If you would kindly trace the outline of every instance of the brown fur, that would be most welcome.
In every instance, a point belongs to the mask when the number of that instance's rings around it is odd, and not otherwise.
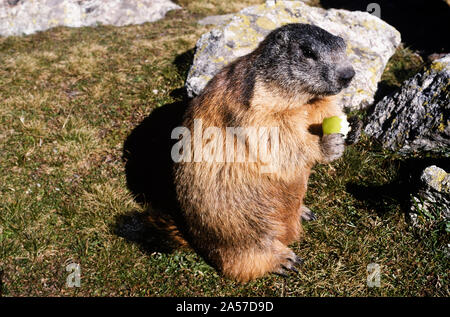
[[[321,123],[325,117],[344,114],[335,101],[335,97],[316,98],[307,94],[287,95],[274,84],[256,80],[249,104],[245,104],[245,75],[252,63],[252,55],[241,58],[224,69],[212,79],[200,96],[193,100],[186,114],[184,125],[192,131],[194,119],[203,119],[203,130],[209,126],[220,127],[224,134],[227,126],[279,127],[281,160],[279,168],[273,173],[260,174],[261,162],[248,163],[208,162],[177,163],[175,169],[175,176],[178,198],[183,211],[191,244],[207,259],[227,276],[243,282],[262,276],[266,273],[277,271],[294,253],[286,246],[299,239],[302,233],[301,220],[301,205],[306,192],[308,179],[311,168],[318,162],[326,162],[321,146]]]

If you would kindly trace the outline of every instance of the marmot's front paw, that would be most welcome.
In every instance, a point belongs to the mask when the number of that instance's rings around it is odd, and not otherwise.
[[[341,157],[345,150],[345,140],[342,134],[335,133],[331,134],[327,134],[322,137],[322,149],[326,163],[333,161]]]

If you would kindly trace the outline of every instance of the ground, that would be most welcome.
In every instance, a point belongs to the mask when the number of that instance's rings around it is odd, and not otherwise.
[[[142,213],[145,207],[136,202],[127,186],[122,151],[124,142],[133,129],[155,109],[179,100],[196,41],[210,27],[197,25],[196,20],[207,15],[230,13],[260,1],[253,0],[227,1],[179,0],[183,10],[170,12],[162,21],[129,27],[57,28],[30,36],[0,38],[0,237],[0,295],[13,296],[249,296],[449,296],[448,279],[449,256],[446,250],[449,240],[439,227],[412,228],[405,220],[403,172],[417,161],[405,160],[383,150],[365,136],[359,144],[348,148],[344,157],[332,164],[317,166],[312,174],[306,203],[318,216],[318,220],[305,224],[305,238],[291,248],[306,261],[300,272],[285,278],[273,274],[243,285],[221,277],[193,251],[151,252],[117,233],[118,219],[131,213]],[[389,63],[380,86],[389,92],[423,66],[423,59],[407,47],[400,47]],[[68,287],[66,265],[79,262],[81,270],[81,287]],[[381,287],[367,288],[367,267],[371,262],[380,265]]]

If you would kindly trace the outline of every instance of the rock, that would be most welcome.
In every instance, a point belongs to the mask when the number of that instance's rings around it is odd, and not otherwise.
[[[412,196],[410,217],[414,225],[420,224],[418,220],[420,216],[424,219],[433,220],[437,221],[442,220],[449,224],[450,224],[450,174],[438,167],[433,165],[434,166],[427,167],[423,172],[421,176],[421,186],[416,195]]]
[[[132,24],[139,24],[147,22],[152,22],[163,18],[168,11],[176,9],[180,9],[180,7],[168,0],[51,0],[29,0],[11,1],[0,1],[0,36],[6,36],[27,34],[31,34],[39,31],[43,31],[56,26],[80,27],[85,26],[95,26],[99,24],[121,26]]]
[[[198,21],[199,24],[204,25],[222,25],[229,22],[232,18],[235,15],[233,14],[224,14],[226,15],[221,15],[209,16],[202,19]]]
[[[401,88],[392,95],[384,97],[375,107],[373,112],[368,118],[368,123],[365,128],[365,132],[379,140],[384,148],[406,155],[415,153],[430,152],[446,157],[450,157],[450,105],[449,100],[450,54],[442,58],[434,61],[430,66],[404,82]]]
[[[236,15],[234,14],[227,14],[223,15],[220,15],[208,16],[198,21],[199,24],[204,25],[222,25],[227,23]],[[309,4],[314,1],[312,0],[297,0],[303,2],[307,4]]]
[[[446,56],[448,54],[446,53],[434,53],[432,54],[431,54],[427,56],[427,60],[432,63],[433,62],[438,59],[440,59]]]
[[[264,4],[245,8],[235,15],[227,24],[220,26],[201,36],[196,46],[196,51],[193,64],[189,72],[186,84],[187,91],[191,97],[200,93],[206,84],[222,67],[238,57],[248,53],[255,49],[260,41],[272,30],[285,24],[292,23],[305,23],[314,24],[336,35],[342,36],[348,43],[348,54],[356,71],[356,75],[351,84],[342,94],[343,103],[347,109],[357,109],[364,108],[373,103],[373,97],[386,64],[400,42],[400,35],[398,31],[378,18],[365,12],[338,10],[333,9],[327,10],[316,7],[311,7],[299,1],[268,1]]]

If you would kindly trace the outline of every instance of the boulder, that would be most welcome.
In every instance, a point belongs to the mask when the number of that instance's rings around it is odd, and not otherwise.
[[[410,217],[414,225],[419,225],[419,217],[425,220],[433,220],[438,222],[445,221],[448,227],[447,230],[450,230],[450,174],[444,170],[434,165],[424,170],[421,176],[421,184],[420,188],[416,194],[412,196]]]
[[[10,36],[15,35],[30,34],[58,26],[78,27],[87,26],[94,26],[99,24],[121,26],[155,21],[163,18],[169,10],[180,9],[180,7],[168,0],[10,0],[6,1],[0,1],[0,36]]]
[[[229,14],[209,16],[208,16],[199,20],[198,23],[202,25],[222,25],[227,23],[232,19],[235,14]],[[314,1],[312,0],[297,0],[303,2],[307,4],[309,4]],[[13,0],[16,1],[18,0]]]
[[[421,154],[428,152],[446,157],[450,157],[450,95],[449,90],[450,68],[450,54],[436,60],[428,67],[403,83],[401,88],[392,94],[385,97],[375,105],[373,112],[369,116],[364,131],[369,135],[379,140],[384,148],[397,152],[403,155]]]
[[[201,36],[196,45],[196,51],[193,64],[190,69],[186,83],[187,92],[191,97],[199,94],[209,80],[225,65],[237,58],[250,52],[256,48],[258,44],[271,30],[289,23],[307,23],[319,26],[333,34],[343,37],[348,45],[347,52],[356,71],[356,75],[351,84],[342,94],[343,105],[348,109],[359,109],[364,108],[373,103],[377,86],[387,62],[401,41],[399,32],[394,28],[378,18],[366,12],[339,10],[333,9],[327,10],[316,7],[311,7],[300,1],[267,1],[265,4],[249,7],[242,10],[225,23],[219,25],[209,32]]]
[[[220,15],[208,16],[199,20],[198,23],[201,25],[222,25],[227,23],[233,18],[234,14],[227,14],[223,15]]]

